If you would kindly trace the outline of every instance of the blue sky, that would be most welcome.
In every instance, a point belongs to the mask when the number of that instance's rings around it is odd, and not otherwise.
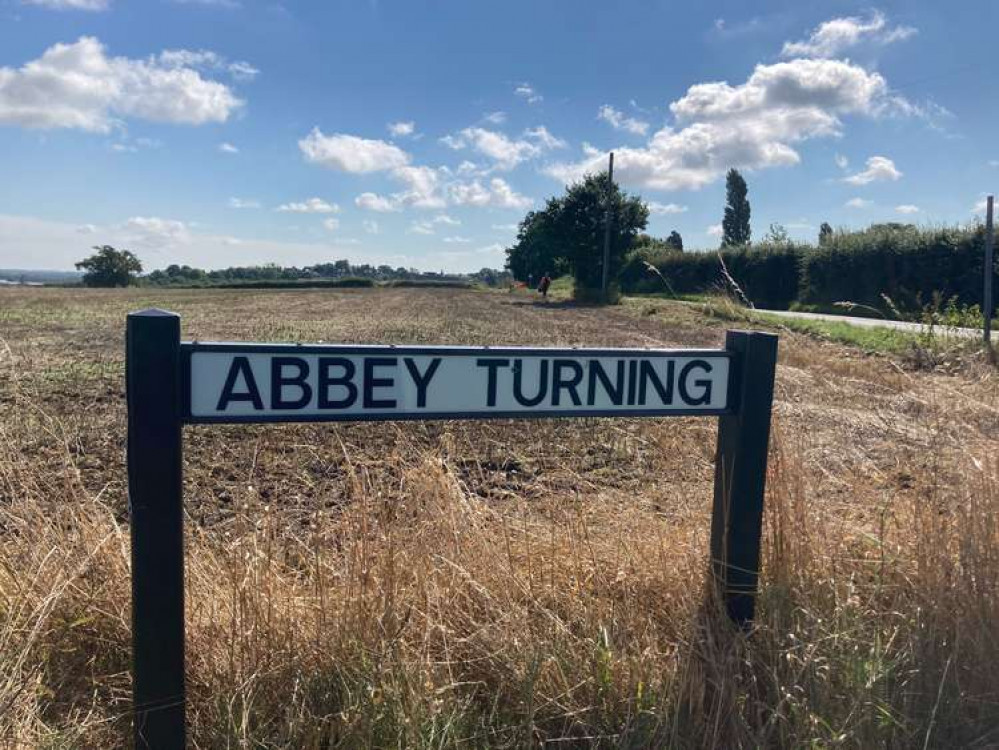
[[[613,148],[619,182],[652,202],[651,234],[680,231],[688,248],[716,247],[727,167],[740,167],[749,181],[754,237],[779,221],[797,238],[813,240],[822,221],[846,228],[892,220],[953,224],[973,221],[983,196],[999,183],[999,150],[994,147],[999,98],[989,91],[996,75],[989,60],[999,8],[995,2],[640,2],[608,4],[570,0],[483,2],[255,2],[246,0],[0,0],[0,267],[67,269],[97,243],[133,248],[149,269],[181,262],[208,268],[269,262],[302,265],[336,259],[456,271],[500,266],[522,215],[581,174],[600,167]]]

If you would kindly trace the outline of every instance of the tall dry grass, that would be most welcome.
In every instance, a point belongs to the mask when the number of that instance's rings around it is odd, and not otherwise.
[[[803,467],[808,442],[777,430],[772,448],[763,579],[757,628],[745,635],[722,624],[705,595],[707,522],[653,523],[621,501],[586,502],[576,493],[536,502],[513,496],[501,502],[471,493],[453,464],[461,446],[407,458],[400,504],[381,496],[366,467],[347,460],[349,501],[335,514],[317,513],[293,523],[247,484],[235,498],[236,512],[223,533],[189,523],[187,540],[189,724],[196,747],[621,747],[999,747],[999,467],[995,459],[965,459],[966,482],[955,489],[929,460],[915,481],[920,490],[904,500],[889,494],[858,515],[815,501]],[[129,557],[127,529],[104,498],[80,483],[70,438],[58,421],[23,402],[0,427],[0,716],[0,741],[11,747],[113,747],[128,744]],[[48,454],[46,471],[16,438],[37,430],[65,450]]]

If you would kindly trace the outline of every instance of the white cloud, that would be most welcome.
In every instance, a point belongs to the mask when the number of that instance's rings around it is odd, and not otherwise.
[[[169,68],[186,68],[228,72],[236,80],[246,82],[251,81],[261,72],[247,61],[238,61],[230,62],[223,56],[213,51],[205,50],[169,49],[160,53],[156,59],[160,65]]]
[[[872,156],[866,160],[866,169],[842,179],[846,183],[854,185],[865,185],[877,181],[897,181],[902,175],[891,159],[883,156]]]
[[[97,232],[98,228],[93,224],[87,223],[89,224],[84,224],[77,227],[77,231],[82,234],[93,234]]]
[[[280,205],[275,210],[281,212],[326,214],[340,212],[340,207],[336,204],[331,204],[318,197],[313,197],[301,202],[292,202]]]
[[[395,137],[404,137],[413,135],[415,131],[415,123],[412,121],[400,121],[398,122],[390,123],[386,126],[390,134]]]
[[[314,127],[310,134],[297,142],[307,161],[335,170],[351,173],[360,174],[396,169],[409,163],[410,157],[406,152],[392,144],[381,140],[361,138],[353,135],[341,134],[324,135],[318,127]]]
[[[119,228],[123,233],[128,243],[133,246],[149,249],[157,249],[176,244],[186,244],[190,238],[188,226],[182,221],[152,217],[130,217]]]
[[[615,176],[626,184],[661,190],[696,189],[715,181],[730,167],[757,169],[795,165],[801,160],[793,145],[804,140],[842,135],[842,117],[848,115],[876,116],[898,110],[899,99],[890,95],[884,78],[847,61],[802,59],[768,65],[758,65],[745,83],[735,86],[720,82],[698,84],[690,87],[684,96],[670,105],[678,127],[665,127],[652,135],[646,146],[615,148]],[[543,172],[564,182],[577,181],[585,174],[604,170],[607,153],[588,147],[581,162],[548,165]]]
[[[327,230],[332,231],[339,229],[340,223],[339,219],[335,218],[327,218],[322,221],[322,224]]]
[[[394,202],[389,198],[381,196],[371,192],[365,192],[355,198],[355,205],[360,208],[367,210],[378,212],[392,212],[401,210],[401,207]]]
[[[536,140],[539,146],[545,149],[551,149],[564,148],[568,145],[566,141],[556,137],[549,132],[544,125],[525,130],[523,135],[527,138]]]
[[[848,158],[844,155],[838,153],[834,156],[834,160],[837,167],[842,170],[845,170],[849,168],[849,162]]]
[[[873,203],[872,201],[858,197],[855,197],[849,200],[843,205],[848,208],[861,209],[870,207]]]
[[[407,231],[414,234],[431,235],[435,234],[435,230],[431,222],[425,221],[413,221]]]
[[[362,221],[365,232],[372,234],[380,234],[380,227],[377,221],[368,219]]]
[[[26,4],[39,6],[54,10],[69,10],[102,11],[107,10],[110,6],[110,0],[21,0]]]
[[[443,242],[451,244],[467,244],[472,242],[472,239],[470,238],[459,236],[451,236],[443,238]]]
[[[528,83],[522,83],[517,85],[514,91],[515,95],[525,99],[531,104],[542,102],[543,97],[533,86]]]
[[[446,200],[439,190],[441,178],[440,171],[426,166],[407,166],[392,170],[392,176],[404,185],[405,189],[392,195],[392,200],[400,205],[428,209],[443,208],[446,204]]]
[[[226,121],[243,103],[228,86],[202,77],[195,68],[163,63],[154,57],[144,60],[107,56],[103,45],[94,37],[82,37],[72,44],[54,44],[38,58],[17,69],[0,67],[0,123],[40,129],[69,128],[106,133],[122,118],[134,118],[166,123],[197,124]]]
[[[222,142],[218,147],[218,151],[225,153],[234,154],[239,153],[239,149],[231,143],[226,142]]]
[[[813,57],[824,58],[835,57],[845,50],[866,42],[883,45],[906,39],[917,33],[916,28],[900,26],[888,29],[885,15],[879,11],[875,11],[865,18],[853,16],[832,19],[822,23],[812,31],[807,40],[785,43],[781,53],[782,57]]]
[[[598,118],[607,122],[616,130],[623,130],[638,135],[646,135],[650,126],[648,122],[643,121],[627,116],[622,112],[609,105],[602,105],[598,112]]]
[[[723,234],[723,229],[721,224],[714,224],[716,225],[711,225],[704,231],[708,236],[715,237],[721,237]]]
[[[478,127],[468,127],[454,134],[447,135],[441,138],[440,142],[455,150],[469,148],[493,160],[496,169],[509,170],[530,159],[540,156],[544,151],[559,148],[563,148],[567,145],[565,141],[552,135],[544,125],[524,131],[522,138],[515,140],[500,132]]]
[[[257,209],[261,207],[261,205],[259,201],[251,199],[243,199],[236,197],[230,197],[228,204],[230,208],[239,209]]]
[[[895,211],[902,214],[914,214],[920,212],[920,208],[914,205],[910,204],[903,204],[895,207]]]
[[[660,215],[684,213],[688,211],[688,207],[673,203],[664,204],[653,201],[647,203],[650,213]]]
[[[510,185],[500,178],[492,178],[487,187],[477,180],[469,182],[457,182],[449,185],[449,193],[450,201],[455,205],[467,205],[481,207],[489,206],[501,208],[522,209],[528,208],[533,202],[530,198],[516,192]]]
[[[432,219],[433,223],[451,226],[460,226],[461,221],[447,214],[439,214]]]
[[[470,127],[463,130],[454,137],[445,137],[451,139],[445,144],[455,149],[469,147],[493,160],[498,168],[506,170],[512,169],[524,161],[542,154],[542,146],[530,142],[526,140],[513,140],[502,133],[477,127]]]
[[[482,117],[483,121],[494,125],[500,125],[505,123],[507,119],[507,114],[502,111],[495,111],[486,114]]]

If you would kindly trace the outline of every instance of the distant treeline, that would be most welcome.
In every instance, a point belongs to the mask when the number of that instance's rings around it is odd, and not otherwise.
[[[817,309],[835,309],[838,303],[848,302],[884,310],[893,305],[902,310],[916,310],[936,300],[955,300],[962,305],[981,305],[984,267],[984,229],[980,226],[960,228],[925,228],[895,223],[875,225],[863,231],[835,232],[824,237],[819,246],[787,241],[758,243],[741,248],[728,248],[718,252],[682,253],[641,246],[630,253],[620,275],[624,292],[647,292],[700,293],[723,288],[733,291],[733,281],[755,306],[782,310],[794,306]]]
[[[353,265],[347,259],[303,267],[270,265],[237,267],[208,271],[186,265],[172,265],[140,277],[139,283],[147,285],[196,287],[207,286],[226,288],[284,288],[361,287],[372,286],[376,283],[414,283],[453,286],[467,286],[473,283],[496,285],[509,280],[509,273],[486,268],[471,274],[457,275],[420,271],[416,269],[396,268],[386,265],[375,266],[368,264]]]

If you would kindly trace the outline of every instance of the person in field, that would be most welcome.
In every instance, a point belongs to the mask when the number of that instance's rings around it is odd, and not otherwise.
[[[539,283],[538,290],[546,300],[548,291],[552,281],[548,273],[545,273],[541,279]]]

